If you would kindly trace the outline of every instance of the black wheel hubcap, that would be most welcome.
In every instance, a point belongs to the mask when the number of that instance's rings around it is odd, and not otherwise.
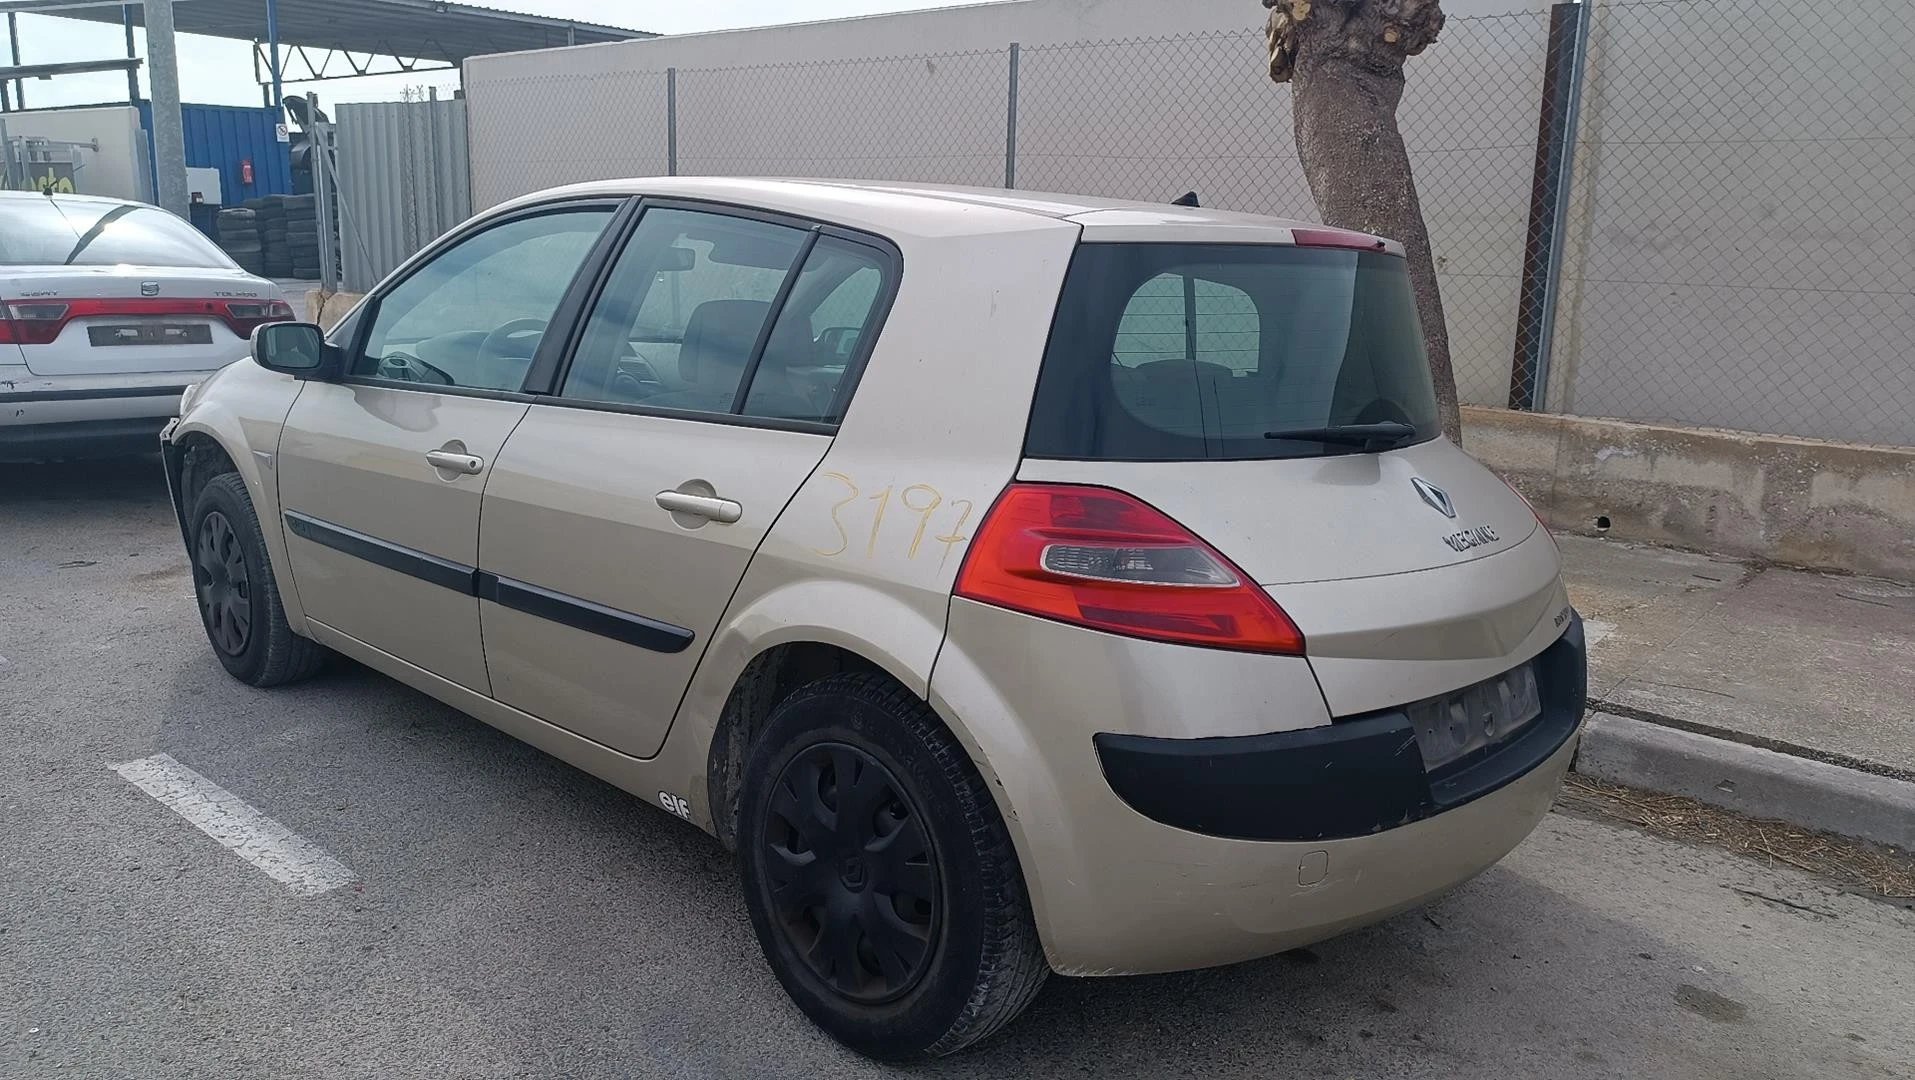
[[[196,588],[203,616],[211,641],[225,654],[236,656],[244,651],[249,640],[252,614],[250,580],[239,539],[227,518],[220,511],[211,511],[201,521],[194,561]]]
[[[912,989],[933,957],[939,913],[940,874],[924,823],[896,777],[872,756],[846,744],[827,743],[806,748],[786,766],[774,785],[763,832],[763,857],[773,917],[812,973],[838,993],[863,1004],[889,1001]]]

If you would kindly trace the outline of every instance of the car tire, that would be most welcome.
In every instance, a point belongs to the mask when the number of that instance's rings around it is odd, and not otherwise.
[[[907,1061],[947,1055],[995,1032],[1027,1007],[1049,972],[1036,932],[1024,880],[1004,822],[970,757],[926,704],[880,673],[851,673],[829,676],[797,691],[776,707],[745,766],[738,850],[747,906],[766,959],[783,987],[810,1019],[847,1047],[878,1060]],[[868,810],[840,831],[841,791]],[[845,771],[854,777],[848,790],[837,779]]]
[[[238,473],[224,473],[209,480],[195,498],[190,517],[188,554],[193,576],[196,605],[213,651],[230,675],[255,687],[269,687],[308,678],[322,667],[329,653],[322,645],[294,633],[288,624],[248,490]]]

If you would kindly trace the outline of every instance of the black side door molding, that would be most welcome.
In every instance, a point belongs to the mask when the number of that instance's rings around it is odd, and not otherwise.
[[[287,528],[297,536],[374,564],[467,595],[569,627],[653,651],[675,654],[689,647],[696,637],[693,631],[673,624],[623,611],[422,552],[289,509],[283,513]]]

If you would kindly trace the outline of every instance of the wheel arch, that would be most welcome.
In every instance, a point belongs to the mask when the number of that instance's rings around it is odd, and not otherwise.
[[[733,684],[710,740],[706,765],[706,787],[714,834],[728,850],[737,850],[739,804],[745,764],[776,707],[802,687],[837,673],[863,671],[876,673],[898,683],[879,663],[850,648],[807,638],[769,646],[751,658]]]
[[[291,572],[284,531],[281,526],[274,452],[256,451],[248,434],[262,431],[259,423],[245,422],[233,412],[207,400],[204,392],[171,429],[161,446],[171,499],[184,543],[190,548],[189,516],[198,494],[213,477],[229,473],[240,475],[254,504],[260,530],[287,620],[296,633],[307,635],[306,619]],[[272,451],[277,451],[278,422],[285,416],[281,410],[270,428]]]

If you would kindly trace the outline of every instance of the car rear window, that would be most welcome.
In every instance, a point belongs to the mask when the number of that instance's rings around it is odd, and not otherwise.
[[[232,269],[236,265],[192,225],[163,210],[143,204],[79,201],[45,198],[0,200],[0,266],[129,265]]]
[[[1440,428],[1405,259],[1382,252],[1269,245],[1091,243],[1080,246],[1069,268],[1037,386],[1025,453],[1039,458],[1160,461],[1275,458],[1361,452],[1361,444],[1266,438],[1266,433],[1393,422],[1415,429],[1403,444],[1435,438]]]

